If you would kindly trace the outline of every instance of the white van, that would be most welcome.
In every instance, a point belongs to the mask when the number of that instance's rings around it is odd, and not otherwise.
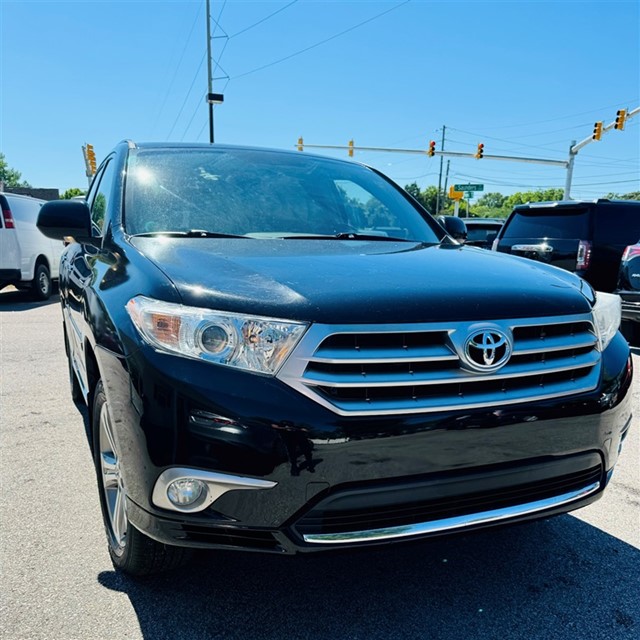
[[[52,290],[52,280],[58,279],[60,257],[64,247],[62,242],[49,239],[40,232],[36,225],[38,214],[45,201],[27,196],[8,193],[0,193],[0,204],[2,212],[0,218],[0,290],[8,285],[14,285],[19,289],[30,290],[36,300],[45,300],[50,297]]]

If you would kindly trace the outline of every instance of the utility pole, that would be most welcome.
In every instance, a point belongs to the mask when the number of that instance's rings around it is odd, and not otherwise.
[[[210,98],[212,94],[212,63],[211,40],[211,31],[210,27],[211,23],[210,4],[210,0],[206,0],[206,20],[207,42],[208,75],[208,94],[207,99],[209,115],[209,142],[213,144],[214,140],[213,102]]]
[[[446,170],[444,187],[443,192],[443,197],[444,199],[446,192],[447,194],[448,179],[450,164],[450,160],[447,160],[447,166]],[[442,161],[442,156],[441,159]]]
[[[207,44],[208,72],[208,90],[206,100],[208,105],[209,119],[209,141],[212,145],[214,142],[214,128],[213,105],[216,104],[222,104],[224,100],[223,94],[212,93],[213,84],[212,67],[212,62],[211,41],[212,39],[210,27],[211,21],[210,0],[206,0]]]
[[[571,200],[570,194],[574,165],[575,158],[577,154],[578,150],[574,150],[576,143],[575,139],[571,143],[569,151],[569,157],[567,165],[567,171],[566,176],[565,187],[563,195],[563,200]]]
[[[443,157],[441,154],[440,161],[440,166],[438,188],[436,206],[436,210],[435,215],[438,215],[440,210],[440,198],[442,177],[443,165]],[[445,137],[446,126],[443,124],[442,131],[442,135],[441,152],[444,151]]]

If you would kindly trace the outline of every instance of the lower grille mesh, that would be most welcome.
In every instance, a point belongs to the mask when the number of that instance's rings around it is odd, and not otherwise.
[[[505,487],[501,489],[430,500],[416,503],[395,504],[374,509],[340,509],[332,506],[330,497],[315,507],[299,520],[295,527],[300,535],[315,534],[344,533],[401,526],[440,520],[535,502],[580,489],[601,480],[602,472],[601,466],[596,466],[588,469],[540,481]]]

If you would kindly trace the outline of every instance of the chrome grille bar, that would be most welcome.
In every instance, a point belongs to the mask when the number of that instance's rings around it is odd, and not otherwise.
[[[389,325],[313,325],[277,375],[281,380],[322,405],[341,415],[387,415],[489,407],[561,397],[591,391],[599,381],[601,357],[590,313],[569,316],[488,321],[484,322],[428,323]],[[465,359],[465,342],[470,333],[488,325],[498,328],[513,338],[513,349],[509,363],[494,372],[479,372],[469,367]]]

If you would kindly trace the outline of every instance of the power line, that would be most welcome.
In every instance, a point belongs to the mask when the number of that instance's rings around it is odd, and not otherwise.
[[[606,109],[614,108],[624,103],[630,103],[638,101],[636,96],[634,99],[630,100],[619,101],[612,105],[609,105],[587,111],[558,117],[539,121],[535,121],[523,124],[507,125],[495,127],[490,127],[487,129],[498,129],[524,127],[539,124],[543,124],[556,121],[590,114],[602,111]]]
[[[493,136],[489,136],[476,133],[451,127],[450,130],[456,131],[470,135],[480,139],[486,139],[495,140],[501,142],[509,143],[508,139],[501,138]],[[547,146],[539,145],[532,145],[520,143],[514,143],[517,147],[532,148],[538,148],[557,153],[561,153],[559,150],[552,149]],[[561,140],[557,143],[560,144]]]
[[[157,126],[158,122],[166,103],[167,99],[175,81],[176,77],[196,25],[200,16],[202,9],[202,4],[200,4],[194,20],[186,40],[179,60],[176,66],[171,80],[167,88],[160,108],[158,112],[154,123],[151,130],[153,135]]]
[[[208,124],[209,124],[208,119],[203,123],[203,125],[201,129],[196,138],[196,141],[199,140]]]
[[[203,54],[195,74],[190,87],[180,110],[167,137],[169,139],[183,111],[187,101],[190,95],[194,85],[203,63],[206,57],[206,50]]]
[[[411,2],[411,0],[405,0],[397,5],[355,25],[332,36],[291,54],[287,56],[238,75],[231,78],[232,80],[236,80],[286,61],[311,50],[342,36],[391,12]]]
[[[285,10],[299,1],[297,0],[292,0],[291,2],[270,14],[264,18],[253,24],[227,37],[230,39],[234,38],[244,33],[265,22],[271,18]]]

